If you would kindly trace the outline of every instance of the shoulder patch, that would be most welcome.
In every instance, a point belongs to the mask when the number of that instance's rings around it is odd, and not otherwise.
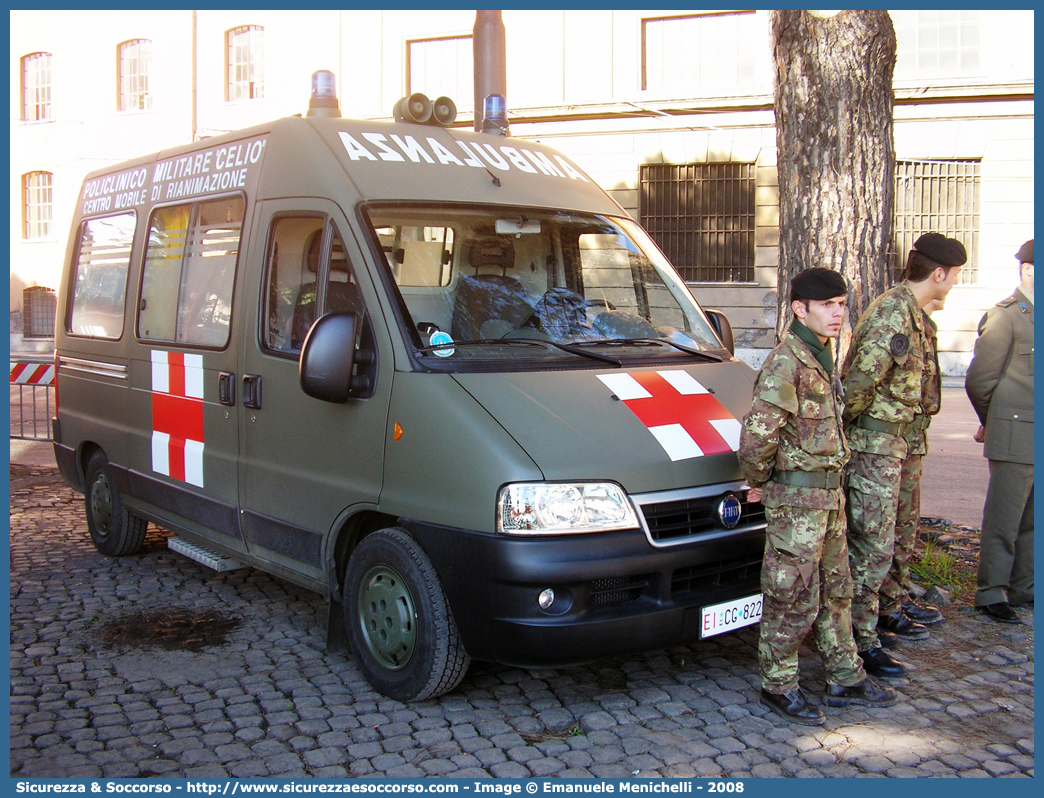
[[[909,350],[910,342],[908,336],[897,333],[890,339],[889,348],[893,356],[900,357],[906,355]]]
[[[997,305],[999,307],[1007,307],[1015,303],[1017,299],[1017,296],[1013,295],[998,302]]]

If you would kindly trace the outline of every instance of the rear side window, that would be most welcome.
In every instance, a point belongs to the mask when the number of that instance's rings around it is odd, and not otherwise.
[[[70,312],[66,329],[70,334],[105,339],[118,339],[122,335],[125,305],[127,277],[137,216],[133,212],[86,220],[81,226]]]
[[[153,213],[150,223],[138,319],[138,335],[143,339],[217,348],[225,346],[229,338],[234,280],[245,205],[243,198],[238,196],[161,208]]]

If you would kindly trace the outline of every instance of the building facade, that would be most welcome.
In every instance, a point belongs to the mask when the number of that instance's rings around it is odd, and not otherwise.
[[[454,98],[461,122],[469,125],[473,112],[472,11],[413,11],[16,11],[11,13],[11,303],[13,336],[25,332],[26,287],[57,288],[73,209],[83,176],[98,167],[213,134],[305,111],[312,71],[325,68],[335,73],[342,114],[360,118],[388,118],[397,99],[415,91]],[[650,231],[706,306],[724,309],[735,330],[738,354],[756,366],[773,345],[778,254],[778,196],[768,13],[751,11],[537,11],[503,11],[507,56],[507,100],[512,136],[546,141],[569,155]],[[899,49],[895,75],[896,265],[919,233],[934,229],[963,240],[972,258],[945,309],[937,314],[944,372],[963,374],[982,313],[1018,281],[1014,253],[1033,233],[1033,99],[1034,65],[1033,11],[892,11]]]

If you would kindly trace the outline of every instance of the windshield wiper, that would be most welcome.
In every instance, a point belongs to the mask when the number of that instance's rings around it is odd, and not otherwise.
[[[603,339],[575,342],[573,346],[638,346],[661,345],[669,346],[691,355],[704,358],[713,362],[723,362],[723,357],[690,347],[666,339],[630,338],[628,339]]]
[[[545,343],[567,352],[599,361],[605,362],[619,368],[623,365],[619,360],[593,352],[578,348],[582,345],[576,343],[570,344],[566,344],[550,341]]]

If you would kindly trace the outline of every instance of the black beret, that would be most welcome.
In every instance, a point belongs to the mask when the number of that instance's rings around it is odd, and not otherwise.
[[[1034,240],[1032,239],[1024,243],[1016,255],[1017,259],[1022,263],[1034,263]]]
[[[946,237],[939,233],[932,232],[921,235],[915,242],[913,248],[940,266],[949,267],[963,266],[967,261],[967,255],[964,245],[958,240]]]
[[[846,295],[848,291],[848,286],[842,275],[830,269],[817,267],[802,271],[793,277],[791,283],[791,301],[800,300],[825,300]]]

